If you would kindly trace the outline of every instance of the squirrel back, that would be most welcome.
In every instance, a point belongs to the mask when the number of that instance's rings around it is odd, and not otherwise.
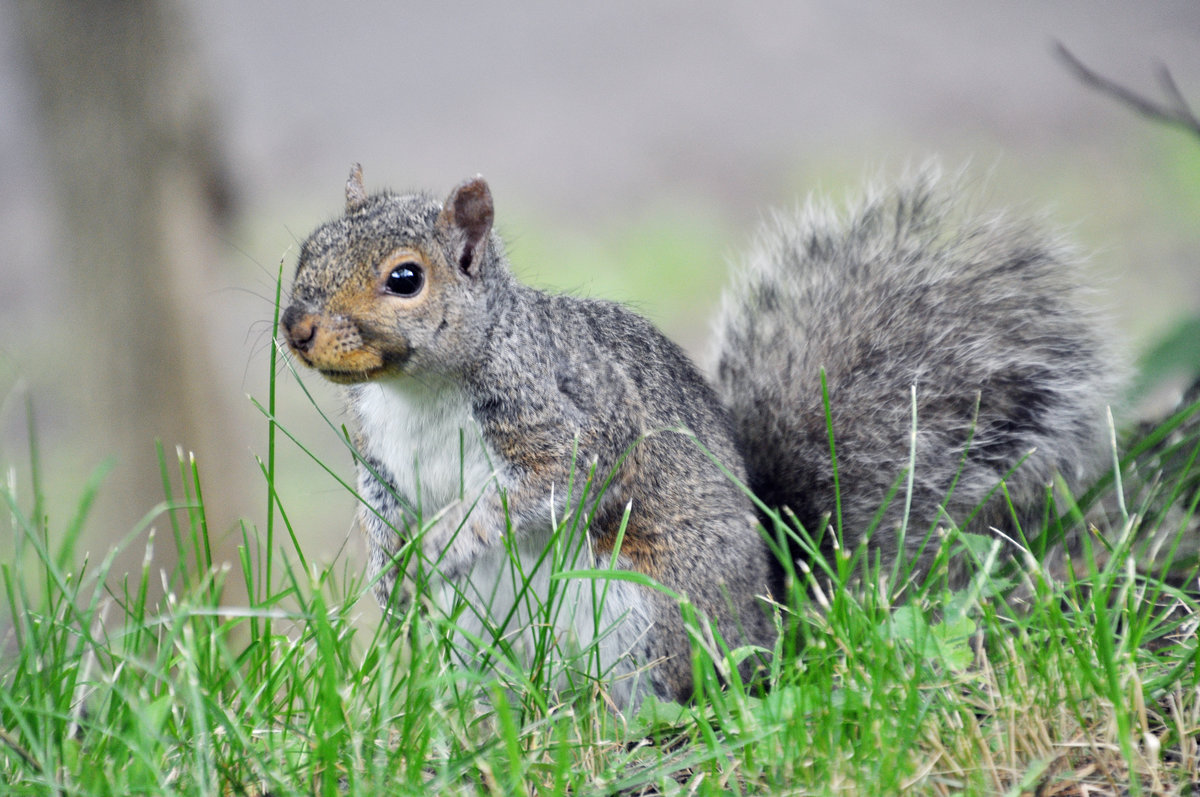
[[[972,211],[958,181],[944,182],[930,169],[876,192],[843,215],[812,201],[798,217],[779,215],[765,228],[727,293],[715,327],[717,389],[732,415],[752,490],[769,506],[788,507],[811,534],[817,534],[825,518],[845,536],[837,542],[852,551],[876,523],[871,543],[888,566],[902,553],[919,574],[928,569],[939,543],[925,538],[934,525],[964,524],[969,532],[1031,530],[1057,473],[1073,491],[1097,476],[1110,458],[1107,412],[1125,373],[1112,333],[1090,305],[1075,251],[1029,220]],[[820,546],[828,552],[835,542],[827,531]],[[1003,478],[1010,506],[997,488]],[[837,487],[828,425],[831,420]]]

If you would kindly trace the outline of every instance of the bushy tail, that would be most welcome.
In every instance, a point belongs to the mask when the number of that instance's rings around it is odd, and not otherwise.
[[[810,532],[816,532],[827,513],[836,523],[834,477],[821,380],[824,371],[837,458],[843,544],[853,546],[861,541],[894,485],[900,485],[871,540],[889,563],[898,552],[900,525],[906,521],[905,552],[921,569],[935,553],[920,543],[933,524],[963,523],[974,513],[971,530],[1012,529],[1011,513],[1005,501],[986,499],[1004,476],[1013,506],[1031,516],[1040,511],[1046,487],[1059,472],[1073,488],[1094,477],[1109,462],[1106,408],[1116,396],[1125,371],[1111,332],[1089,305],[1076,254],[1059,239],[1029,221],[973,211],[958,181],[943,181],[929,169],[892,187],[874,192],[842,215],[812,201],[798,216],[779,216],[764,229],[746,262],[736,270],[716,325],[717,387],[730,410],[753,490],[770,505],[789,507]],[[913,462],[911,505],[905,518],[909,457]]]

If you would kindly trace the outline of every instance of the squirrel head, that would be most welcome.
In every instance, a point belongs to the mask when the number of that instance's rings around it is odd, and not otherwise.
[[[442,204],[425,194],[365,193],[360,165],[354,164],[347,184],[345,215],[318,228],[302,245],[288,308],[281,315],[281,329],[289,347],[296,357],[335,383],[351,383],[405,376],[463,373],[486,341],[488,296],[509,281],[499,239],[491,232],[494,212],[490,188],[481,176],[462,182]]]

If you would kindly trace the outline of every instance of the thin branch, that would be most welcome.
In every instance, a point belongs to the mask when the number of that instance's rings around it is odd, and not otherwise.
[[[1190,107],[1187,101],[1183,96],[1169,70],[1164,66],[1159,67],[1159,82],[1176,112],[1185,119],[1187,124],[1194,129],[1200,129],[1200,121]]]
[[[1148,118],[1183,128],[1200,137],[1200,120],[1193,111],[1166,67],[1160,67],[1158,77],[1167,102],[1159,102],[1145,97],[1095,72],[1084,64],[1060,42],[1055,42],[1055,53],[1080,81],[1091,87],[1114,98]]]

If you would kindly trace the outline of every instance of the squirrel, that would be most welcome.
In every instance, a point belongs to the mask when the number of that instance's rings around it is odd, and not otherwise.
[[[443,202],[426,193],[367,192],[357,163],[346,185],[345,214],[313,231],[300,249],[289,305],[281,315],[282,334],[295,358],[345,389],[357,449],[358,525],[368,540],[378,599],[385,608],[411,600],[418,568],[429,568],[425,595],[446,609],[457,600],[469,607],[455,620],[469,637],[490,623],[514,622],[526,658],[534,655],[533,606],[561,588],[572,612],[554,621],[556,635],[597,645],[611,699],[621,708],[636,707],[647,694],[685,702],[695,689],[689,629],[678,601],[684,597],[730,649],[772,650],[780,630],[771,606],[783,598],[785,569],[751,493],[770,508],[787,508],[821,553],[867,544],[875,562],[906,562],[917,576],[930,570],[938,547],[925,533],[938,526],[1007,533],[1039,516],[1056,473],[1073,489],[1097,476],[1106,462],[1107,409],[1120,384],[1120,356],[1103,320],[1087,306],[1074,250],[1033,222],[965,210],[957,191],[928,168],[868,197],[844,215],[812,201],[802,213],[774,217],[733,275],[716,321],[714,382],[650,322],[617,303],[546,293],[517,282],[494,224],[493,196],[482,176],[460,183]],[[556,528],[576,529],[565,568],[614,571],[602,593],[583,579],[554,580],[542,565]],[[746,655],[738,671],[745,678],[762,662]],[[996,498],[1002,478],[1009,502]]]

